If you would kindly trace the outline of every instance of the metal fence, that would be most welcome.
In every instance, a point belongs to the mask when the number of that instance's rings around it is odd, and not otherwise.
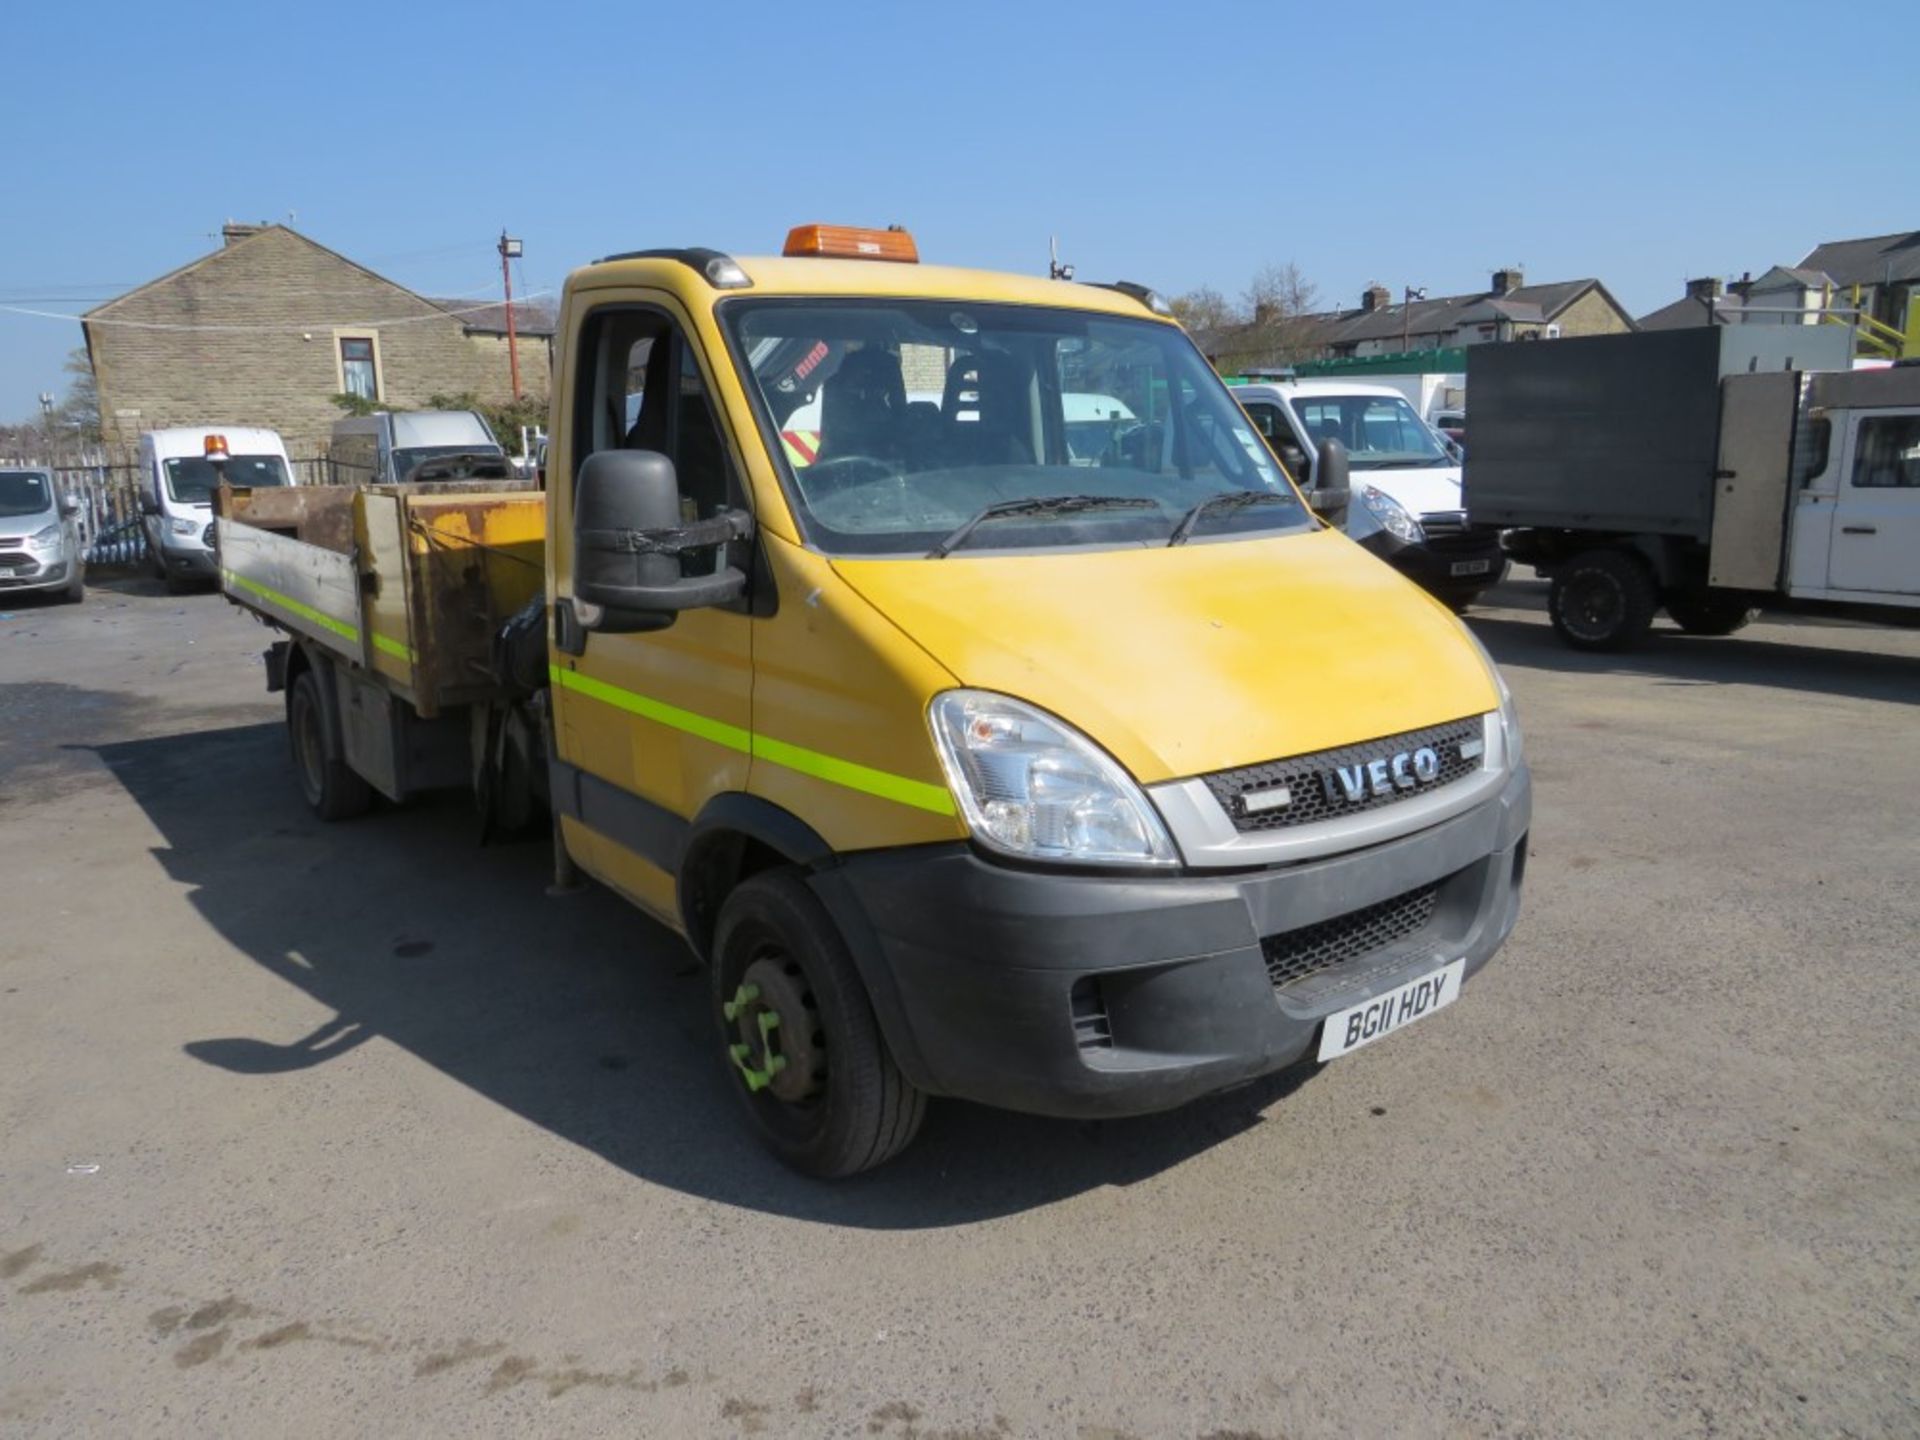
[[[89,566],[138,568],[150,564],[150,551],[139,503],[139,466],[112,463],[53,464],[56,494],[74,499],[78,506],[82,540]],[[296,484],[330,484],[329,468],[324,456],[292,459],[292,478]]]

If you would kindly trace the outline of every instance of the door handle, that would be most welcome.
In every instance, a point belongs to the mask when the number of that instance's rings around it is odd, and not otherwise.
[[[1877,526],[1868,526],[1848,525],[1842,527],[1842,533],[1856,535],[1868,535],[1877,534]]]

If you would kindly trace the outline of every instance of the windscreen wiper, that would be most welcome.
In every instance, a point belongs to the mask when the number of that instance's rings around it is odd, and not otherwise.
[[[1007,516],[1042,516],[1065,515],[1103,509],[1159,508],[1156,501],[1141,497],[1107,496],[1082,494],[1008,500],[996,502],[985,507],[947,535],[927,553],[927,558],[944,558],[965,542],[983,522]]]
[[[1234,512],[1255,504],[1278,502],[1292,503],[1290,496],[1270,491],[1246,490],[1220,493],[1209,497],[1186,511],[1170,536],[1167,545],[1171,547],[1184,544],[1200,520],[1208,514]]]

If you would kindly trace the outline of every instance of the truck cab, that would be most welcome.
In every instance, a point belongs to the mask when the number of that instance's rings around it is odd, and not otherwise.
[[[1235,382],[1232,392],[1289,471],[1310,492],[1315,487],[1321,444],[1330,440],[1344,446],[1351,471],[1352,497],[1346,524],[1348,534],[1454,608],[1464,608],[1503,576],[1505,563],[1497,531],[1470,525],[1462,499],[1458,451],[1425,421],[1395,385],[1323,378]]]
[[[1786,589],[1795,598],[1920,607],[1920,364],[1887,368],[1816,375],[1810,379],[1797,441]]]
[[[276,431],[258,427],[210,425],[151,430],[140,436],[138,467],[139,503],[150,562],[156,575],[174,592],[215,581],[218,575],[212,507],[213,492],[224,481],[244,487],[280,487],[294,483],[285,445]]]
[[[1532,802],[1518,721],[1498,669],[1453,615],[1316,516],[1198,350],[1151,292],[921,264],[904,232],[803,226],[770,258],[680,248],[619,254],[574,272],[562,299],[543,491],[346,486],[287,517],[237,492],[221,523],[232,597],[289,633],[265,669],[286,692],[296,771],[318,813],[339,820],[465,768],[488,815],[521,814],[533,789],[551,809],[558,889],[590,876],[683,937],[708,970],[713,1058],[750,1129],[783,1161],[813,1176],[843,1176],[881,1163],[910,1142],[933,1095],[1070,1118],[1155,1112],[1293,1065],[1343,1057],[1449,1005],[1507,938],[1518,912]]]

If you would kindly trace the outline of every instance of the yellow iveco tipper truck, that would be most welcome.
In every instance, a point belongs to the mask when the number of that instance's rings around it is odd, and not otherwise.
[[[710,968],[715,1061],[762,1141],[799,1170],[834,1177],[880,1164],[911,1141],[931,1095],[1067,1117],[1158,1111],[1285,1067],[1341,1057],[1448,1005],[1512,930],[1524,871],[1531,798],[1514,709],[1494,664],[1453,615],[1316,515],[1193,345],[1151,292],[921,265],[906,233],[806,225],[770,260],[681,248],[612,256],[572,275],[562,304],[546,465],[536,489],[480,483],[224,493],[219,540],[227,594],[290,634],[269,653],[306,796],[329,819],[432,785],[470,781],[494,827],[551,814],[560,878],[583,871],[680,933]],[[1343,454],[1329,441],[1313,501],[1339,507]]]

